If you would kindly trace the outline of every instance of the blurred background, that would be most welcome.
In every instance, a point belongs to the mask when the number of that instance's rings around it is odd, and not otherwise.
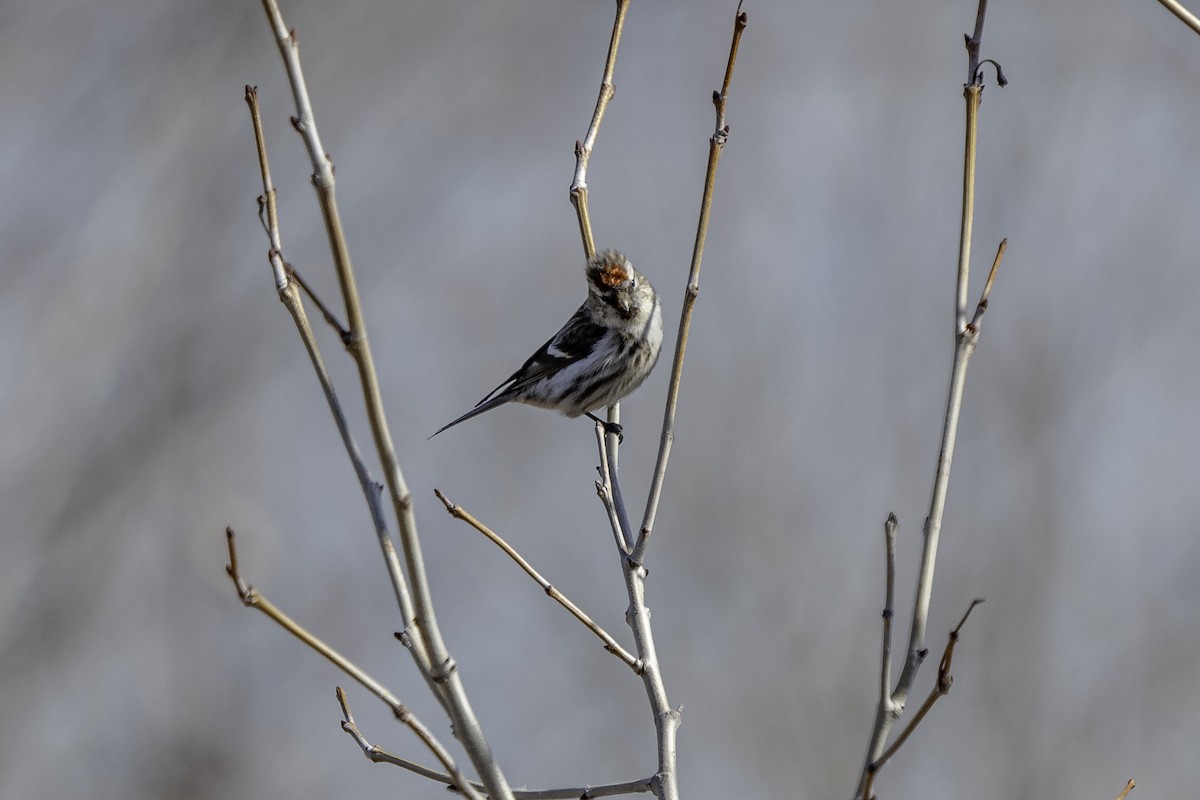
[[[449,742],[448,730],[393,632],[399,623],[360,494],[291,321],[275,296],[254,199],[261,190],[243,85],[259,85],[288,258],[332,302],[336,287],[280,60],[257,2],[74,3],[0,3],[0,165],[8,199],[0,216],[0,506],[0,798],[444,797],[443,789],[391,767],[370,765],[340,728],[333,687],[347,679],[238,600],[224,573],[226,524],[237,529],[246,579],[389,685]],[[1015,0],[990,6],[982,55],[1001,61],[1012,84],[983,92],[973,299],[1002,236],[1010,243],[969,377],[927,640],[936,654],[972,597],[983,596],[957,651],[954,689],[878,779],[880,797],[1112,797],[1134,776],[1137,796],[1187,796],[1200,774],[1193,750],[1200,733],[1200,426],[1197,421],[1200,272],[1200,39],[1154,2]],[[649,599],[671,703],[684,706],[678,753],[685,797],[851,797],[875,705],[884,568],[882,522],[890,510],[901,518],[897,616],[907,620],[951,358],[966,59],[961,36],[974,25],[975,3],[748,3],[750,23],[738,62],[671,463],[650,558]],[[432,495],[436,486],[491,525],[623,642],[626,599],[604,513],[593,492],[595,445],[590,424],[523,407],[502,408],[427,442],[426,437],[510,374],[582,301],[582,254],[567,188],[597,92],[614,6],[608,2],[291,2],[283,10],[297,31],[323,142],[337,163],[338,192],[401,461],[414,494],[440,620],[480,718],[513,784],[536,787],[631,780],[654,772],[654,729],[640,682],[477,533],[449,519]],[[598,246],[624,248],[660,290],[673,348],[734,2],[679,0],[633,5],[588,181]],[[657,445],[669,361],[624,406],[623,487],[639,510]],[[372,741],[426,763],[433,759],[363,691],[350,688],[351,705]],[[333,335],[322,340],[365,447],[356,377]],[[933,685],[934,658],[918,678],[917,699]]]

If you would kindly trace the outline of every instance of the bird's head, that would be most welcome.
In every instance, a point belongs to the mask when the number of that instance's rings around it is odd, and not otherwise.
[[[651,313],[655,297],[654,290],[644,276],[635,270],[627,257],[621,253],[613,250],[607,250],[598,254],[587,264],[586,273],[590,297],[595,302],[598,310],[606,314],[614,313],[624,320],[633,320]]]

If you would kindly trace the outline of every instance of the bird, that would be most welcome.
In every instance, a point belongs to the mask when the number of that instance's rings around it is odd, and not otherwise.
[[[639,387],[657,364],[663,337],[661,303],[651,284],[620,251],[606,250],[589,260],[585,268],[588,296],[573,316],[514,373],[480,401],[474,408],[439,429],[428,438],[496,407],[513,402],[556,410],[571,418],[585,415],[605,427],[606,432],[621,435],[620,426],[601,420],[591,412],[616,403]]]

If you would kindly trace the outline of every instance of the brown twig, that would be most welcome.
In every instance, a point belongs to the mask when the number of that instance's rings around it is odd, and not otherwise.
[[[717,167],[730,132],[726,119],[726,105],[741,37],[748,24],[748,16],[739,5],[735,17],[732,39],[721,89],[713,93],[713,102],[716,116],[716,126],[711,138],[699,219],[688,280],[685,291],[668,390],[658,454],[637,543],[630,557],[635,563],[641,563],[653,529],[674,437],[674,426],[683,365],[694,306],[699,293],[699,276],[711,211]]]
[[[951,669],[954,650],[959,638],[961,629],[976,606],[985,601],[981,598],[976,598],[971,603],[957,625],[950,633],[940,661],[937,680],[929,695],[905,728],[877,760],[868,766],[868,775],[863,790],[862,797],[870,798],[874,777],[883,766],[902,746],[932,708],[937,700],[949,693],[953,680]]]
[[[435,489],[435,494],[451,516],[468,524],[499,547],[532,579],[544,590],[546,594],[557,602],[604,643],[604,648],[625,663],[637,674],[642,674],[642,662],[627,651],[602,627],[596,623],[574,603],[540,574],[523,556],[500,536],[460,506],[451,502],[440,490]]]
[[[368,759],[374,763],[382,763],[400,767],[421,776],[446,785],[452,790],[460,792],[453,777],[410,760],[393,754],[370,742],[358,726],[349,708],[345,692],[338,686],[337,696],[343,715],[342,729],[355,741]],[[566,800],[584,797],[600,797],[651,791],[649,778],[638,781],[587,787],[540,790],[513,790],[514,800]],[[469,784],[475,792],[484,791],[483,785],[472,780]]]
[[[454,783],[467,795],[481,800],[457,767],[451,755],[426,726],[388,689],[351,661],[296,622],[243,579],[240,569],[233,528],[226,528],[229,562],[225,568],[234,585],[240,599],[245,606],[261,612],[305,645],[319,654],[386,704],[397,719],[414,733],[446,769]]]
[[[609,103],[615,93],[614,76],[616,59],[630,0],[616,0],[616,12],[599,93],[593,114],[585,136],[575,144],[576,166],[570,190],[570,199],[576,211],[586,260],[590,261],[596,253],[588,206],[587,171],[600,126]]]
[[[1133,779],[1129,779],[1126,785],[1116,798],[1115,800],[1125,800],[1131,791],[1135,788],[1136,784]]]

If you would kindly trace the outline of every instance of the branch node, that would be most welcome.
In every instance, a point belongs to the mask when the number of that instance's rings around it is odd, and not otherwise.
[[[457,668],[455,660],[451,657],[447,657],[443,662],[430,670],[430,678],[434,683],[443,684],[456,672]]]

